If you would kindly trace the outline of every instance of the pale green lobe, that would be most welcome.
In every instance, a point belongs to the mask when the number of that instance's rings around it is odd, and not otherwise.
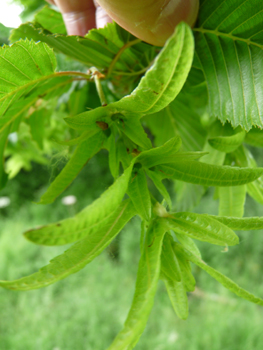
[[[263,168],[257,168],[253,169],[249,168],[241,168],[226,166],[220,166],[212,165],[195,161],[176,161],[175,163],[167,164],[156,167],[162,173],[164,178],[171,178],[183,181],[206,186],[236,186],[245,184],[253,181],[263,174]]]
[[[228,245],[230,246],[238,244],[239,240],[237,235],[228,227],[209,217],[204,216],[199,214],[188,212],[175,213],[166,218],[165,219],[169,227],[176,232],[194,239],[207,242],[214,244],[223,246]]]
[[[247,188],[245,184],[241,186],[226,187],[222,187],[218,188],[219,198],[219,216],[242,217],[244,213],[244,204],[245,206]]]
[[[256,0],[245,1],[235,0],[231,1],[219,0],[200,0],[200,9],[198,22],[194,29],[196,46],[196,57],[194,62],[194,66],[202,69],[206,80],[209,97],[209,115],[220,119],[222,123],[229,121],[233,127],[241,126],[247,131],[254,126],[263,127],[263,107],[262,103],[263,91],[263,86],[261,77],[259,73],[263,68],[263,33],[261,30],[263,5],[262,1]]]
[[[260,147],[263,148],[263,131],[257,128],[253,128],[246,134],[245,141],[245,142],[251,145],[256,147]]]
[[[166,225],[162,223],[162,219],[158,219],[151,223],[146,233],[144,246],[138,269],[135,292],[131,308],[127,317],[124,327],[116,337],[108,349],[109,350],[119,350],[132,349],[136,344],[146,325],[153,304],[160,273],[161,261],[161,254],[163,238],[166,231]]]
[[[100,230],[100,228],[104,226],[108,219],[120,204],[127,189],[132,170],[132,165],[124,171],[123,175],[118,178],[101,196],[90,205],[85,208],[79,213],[73,217],[51,224],[25,232],[25,236],[31,241],[38,244],[47,245],[62,245],[74,242],[82,239]]]
[[[192,292],[195,290],[196,282],[191,270],[191,266],[189,260],[185,258],[181,251],[178,250],[177,247],[178,244],[174,242],[173,244],[173,248],[181,270],[181,274],[184,286],[186,291],[188,292]]]
[[[141,168],[139,171],[134,173],[132,178],[131,179],[128,189],[128,194],[132,201],[138,213],[141,217],[143,219],[147,221],[149,221],[149,220],[151,216],[151,201],[150,194],[148,189],[146,177],[144,172]]]
[[[156,58],[152,67],[147,72],[141,80],[137,88],[130,94],[118,101],[92,111],[86,112],[78,116],[65,118],[66,122],[73,128],[79,130],[83,130],[90,125],[90,120],[105,120],[117,114],[128,115],[135,112],[140,116],[157,112],[161,110],[171,103],[181,90],[186,80],[192,64],[194,48],[193,36],[190,27],[181,22],[176,28],[175,32],[167,42],[165,46]]]
[[[182,252],[182,253],[185,257],[187,259],[198,266],[204,270],[215,279],[225,287],[238,296],[249,301],[259,305],[263,306],[263,299],[259,298],[242,288],[230,279],[211,267],[209,266],[203,261],[188,251],[177,245],[177,249]]]
[[[56,282],[70,275],[79,271],[100,254],[111,242],[114,238],[126,224],[136,213],[133,207],[129,201],[124,201],[119,207],[109,221],[108,221],[103,230],[94,231],[93,234],[81,241],[76,243],[61,255],[51,260],[49,265],[42,268],[37,272],[29,276],[13,281],[0,281],[0,285],[1,287],[13,290],[30,290],[44,287]]]
[[[102,131],[97,133],[85,141],[81,142],[77,147],[73,155],[66,165],[60,173],[55,179],[41,198],[39,204],[49,204],[53,202],[71,183],[76,177],[81,170],[91,157],[92,158],[102,147],[104,139],[105,141],[105,136]]]
[[[201,253],[199,249],[193,240],[194,239],[192,239],[186,235],[181,233],[175,232],[177,238],[183,246],[184,248],[188,250],[193,254],[201,258]]]

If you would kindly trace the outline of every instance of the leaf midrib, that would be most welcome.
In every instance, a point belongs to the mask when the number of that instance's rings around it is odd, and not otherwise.
[[[234,41],[238,41],[246,43],[247,45],[251,45],[261,48],[259,49],[263,49],[263,45],[262,45],[250,40],[251,39],[240,38],[242,37],[235,36],[229,33],[219,32],[221,31],[216,30],[206,29],[201,27],[199,28],[194,28],[193,31],[195,32],[199,32],[203,34],[211,34],[215,35],[219,37],[225,37],[233,40]]]

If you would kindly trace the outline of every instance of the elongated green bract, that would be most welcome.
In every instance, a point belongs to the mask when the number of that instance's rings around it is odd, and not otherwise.
[[[209,144],[214,148],[222,152],[229,153],[234,151],[241,145],[245,138],[246,134],[244,131],[242,131],[234,135],[222,137],[217,137],[209,139]]]

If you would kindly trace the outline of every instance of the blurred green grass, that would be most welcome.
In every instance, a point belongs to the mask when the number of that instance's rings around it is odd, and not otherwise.
[[[138,218],[134,218],[113,243],[111,247],[80,272],[47,288],[26,292],[17,292],[0,289],[0,350],[105,350],[124,323],[132,300],[139,257],[140,223]],[[180,321],[172,310],[164,285],[160,280],[154,306],[146,329],[135,350],[263,350],[263,308],[240,299],[228,291],[198,268],[194,266],[194,272],[197,282],[197,290],[189,294],[190,304],[190,315],[187,321]],[[35,183],[28,174],[24,174],[28,187],[23,195],[17,190],[23,181],[19,178],[14,180],[4,194],[12,196],[13,207],[0,210],[1,229],[0,234],[0,279],[18,278],[34,272],[49,261],[53,257],[64,251],[65,247],[46,247],[36,246],[25,240],[21,233],[27,229],[72,215],[97,197],[112,182],[107,169],[102,169],[97,165],[104,161],[105,154],[100,154],[91,165],[83,170],[78,179],[63,195],[74,194],[78,199],[77,204],[71,209],[62,205],[60,199],[50,206],[40,206],[33,203],[44,190],[40,185],[40,180]],[[198,242],[205,261],[239,283],[243,287],[262,297],[263,293],[263,235],[262,231],[240,232],[240,246],[231,247],[227,253],[223,253],[222,248]],[[215,213],[217,204],[208,192],[197,209],[198,212]],[[262,215],[262,207],[248,199],[246,215]],[[119,256],[114,256],[116,244],[119,246]],[[86,188],[87,195],[82,195]]]

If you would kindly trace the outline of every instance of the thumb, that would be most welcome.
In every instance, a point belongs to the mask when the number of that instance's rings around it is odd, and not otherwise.
[[[175,27],[179,22],[184,21],[190,25],[194,25],[197,17],[199,6],[199,0],[96,0],[99,4],[108,14],[112,18],[121,26],[139,38],[149,43],[160,46],[163,46],[168,37],[173,33]]]

